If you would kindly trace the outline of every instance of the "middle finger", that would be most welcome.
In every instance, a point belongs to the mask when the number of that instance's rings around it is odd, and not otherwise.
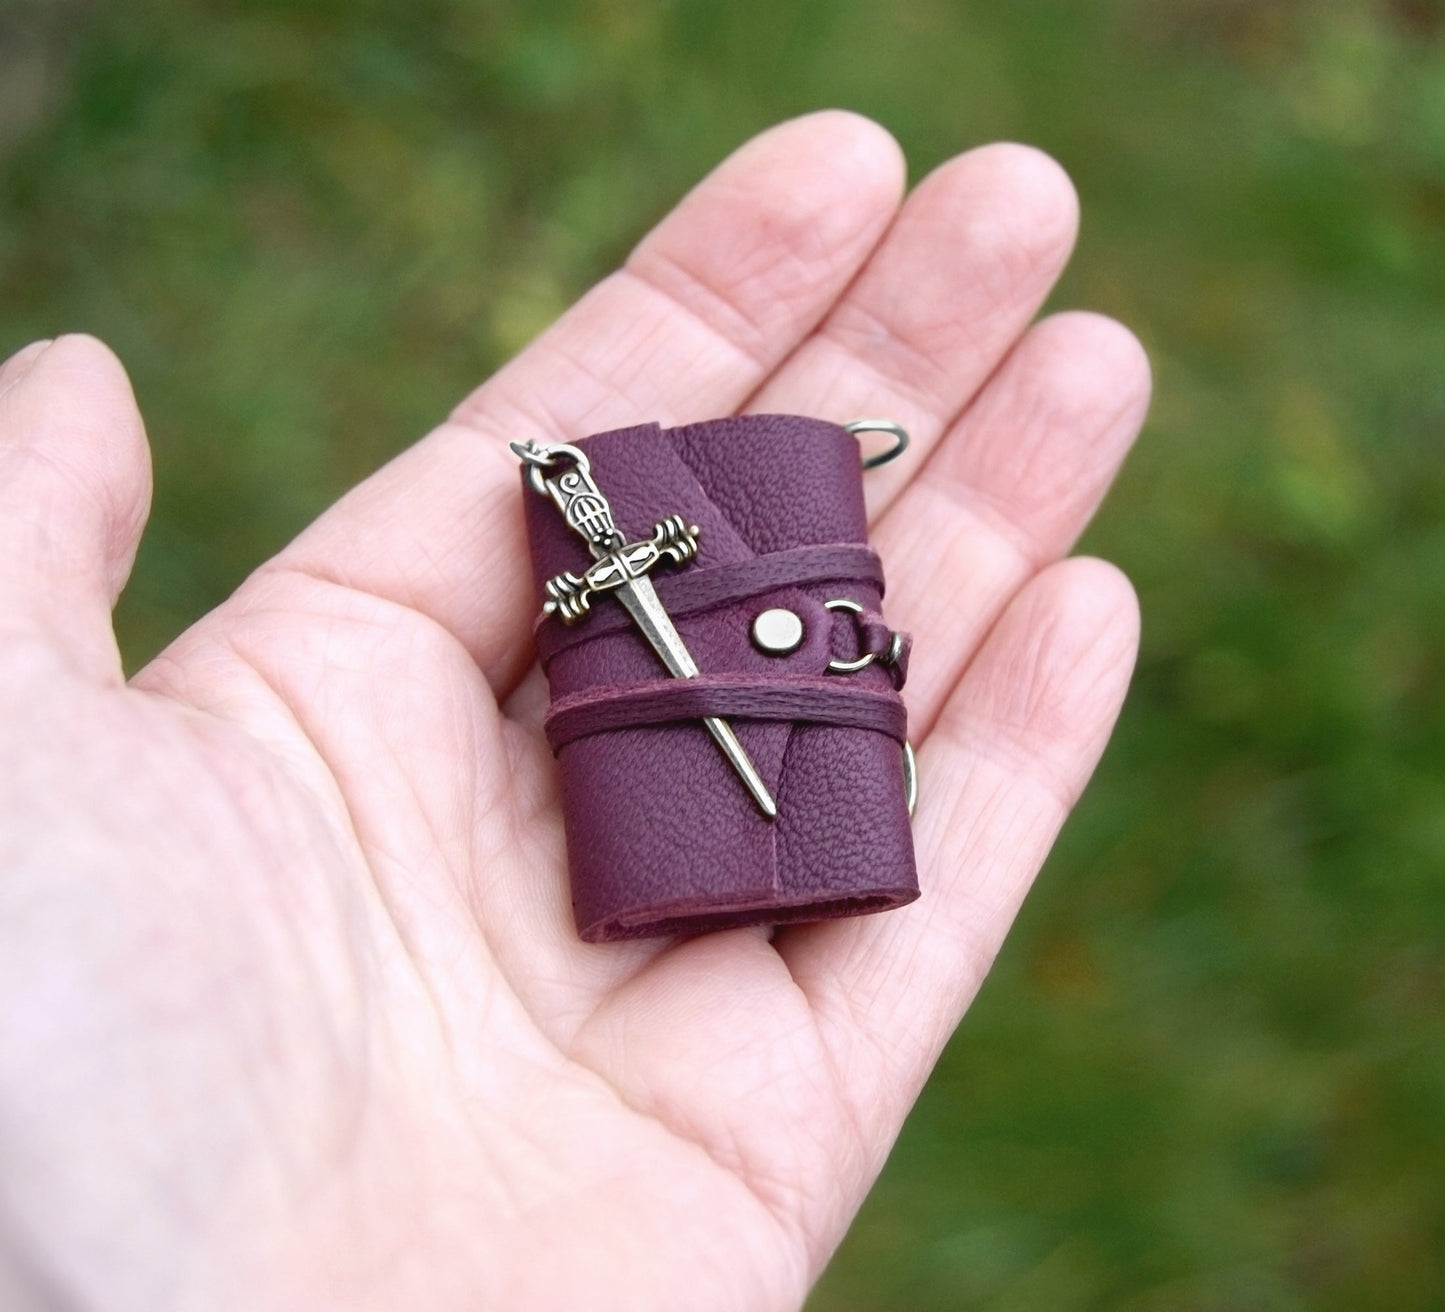
[[[999,143],[970,151],[937,168],[910,195],[890,232],[838,305],[746,403],[747,412],[792,412],[843,421],[864,415],[885,417],[905,426],[912,440],[908,458],[869,476],[866,489],[871,519],[876,519],[922,466],[929,450],[986,380],[1030,322],[1067,261],[1077,229],[1077,199],[1067,176],[1054,160],[1030,147]]]

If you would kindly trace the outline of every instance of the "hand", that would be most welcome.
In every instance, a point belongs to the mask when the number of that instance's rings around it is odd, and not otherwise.
[[[988,146],[945,164],[898,207],[903,167],[892,139],[857,117],[830,112],[780,126],[743,147],[679,205],[627,261],[426,438],[354,491],[125,686],[109,621],[144,521],[149,475],[142,427],[120,367],[97,342],[75,337],[21,351],[0,374],[0,1296],[5,1307],[232,1308],[780,1309],[797,1307],[846,1228],[1105,743],[1131,670],[1137,624],[1131,589],[1111,566],[1065,555],[1141,424],[1149,383],[1140,347],[1114,322],[1076,313],[1028,325],[1068,255],[1076,202],[1058,166],[1022,146]],[[563,440],[648,419],[677,424],[739,410],[893,416],[914,435],[909,457],[867,478],[875,539],[889,573],[889,619],[917,637],[907,697],[923,792],[915,827],[924,897],[906,910],[852,921],[610,946],[582,945],[571,924],[554,766],[539,730],[546,692],[528,642],[533,605],[511,439]]]

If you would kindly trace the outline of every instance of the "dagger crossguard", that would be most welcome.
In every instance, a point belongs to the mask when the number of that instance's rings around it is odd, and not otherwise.
[[[651,538],[631,543],[623,542],[600,556],[582,577],[566,571],[545,583],[547,599],[543,607],[543,614],[556,615],[565,625],[575,624],[588,614],[593,596],[613,590],[642,577],[660,564],[685,565],[697,556],[700,531],[697,526],[688,526],[680,515],[672,515],[655,525]]]

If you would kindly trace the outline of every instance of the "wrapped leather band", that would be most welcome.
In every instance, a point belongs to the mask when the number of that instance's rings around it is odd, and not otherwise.
[[[710,569],[660,575],[653,581],[658,596],[673,619],[749,599],[780,588],[831,582],[869,582],[883,594],[882,562],[871,548],[853,542],[806,546],[766,554]],[[540,659],[545,668],[557,653],[581,643],[628,629],[632,622],[624,610],[612,608],[592,616],[585,625],[569,628],[542,618],[536,624],[535,639]]]
[[[615,730],[701,719],[707,716],[820,724],[885,733],[902,744],[907,736],[906,713],[898,697],[871,689],[845,687],[833,678],[776,680],[760,676],[704,675],[689,680],[651,681],[644,684],[565,696],[554,702],[545,720],[545,734],[554,751],[589,735]]]

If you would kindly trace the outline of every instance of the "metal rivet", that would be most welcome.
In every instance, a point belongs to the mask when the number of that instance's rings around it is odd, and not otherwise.
[[[762,612],[754,619],[751,630],[752,643],[761,651],[770,655],[785,655],[797,650],[802,644],[804,637],[803,622],[797,614],[785,608],[772,608]]]

